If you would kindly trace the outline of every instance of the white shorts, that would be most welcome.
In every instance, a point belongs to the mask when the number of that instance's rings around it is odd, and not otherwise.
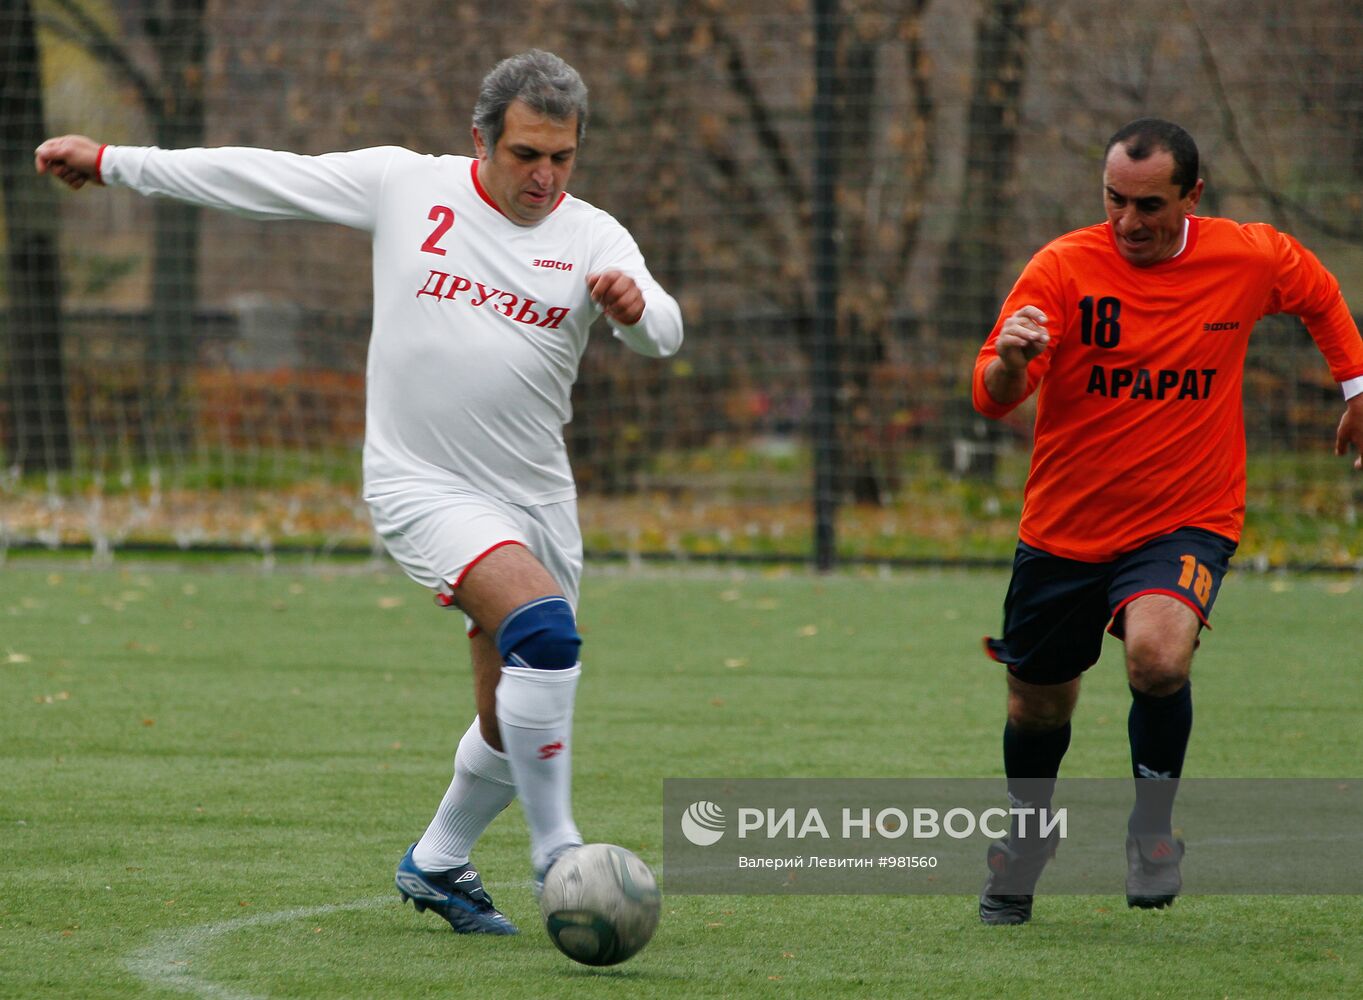
[[[520,506],[480,493],[440,486],[422,484],[383,494],[366,496],[375,528],[391,555],[412,580],[439,593],[448,594],[483,556],[507,543],[522,543],[553,577],[575,610],[577,606],[583,562],[582,542],[575,500],[535,506]]]

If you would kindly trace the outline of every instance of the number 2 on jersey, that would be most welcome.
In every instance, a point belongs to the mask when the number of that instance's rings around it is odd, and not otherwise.
[[[438,242],[453,225],[455,214],[451,208],[441,205],[436,205],[431,208],[428,219],[432,221],[439,220],[438,224],[421,247],[422,251],[443,256],[447,251],[439,246]]]
[[[1178,582],[1178,586],[1193,593],[1204,607],[1210,598],[1212,586],[1212,575],[1205,565],[1199,564],[1194,556],[1186,554],[1180,557],[1183,568]]]

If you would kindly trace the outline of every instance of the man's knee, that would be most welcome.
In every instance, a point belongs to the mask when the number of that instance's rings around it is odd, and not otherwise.
[[[547,596],[521,605],[506,616],[497,631],[496,644],[504,663],[509,666],[546,670],[563,670],[577,666],[582,639],[577,631],[572,607],[563,596]]]
[[[1017,728],[1025,731],[1048,732],[1061,728],[1070,721],[1072,713],[1071,707],[1052,703],[1017,702],[1010,700],[1008,715],[1009,722]]]
[[[1077,678],[1067,683],[1055,685],[1041,685],[1029,684],[1010,677],[1008,700],[1008,721],[1019,729],[1031,731],[1050,731],[1062,727],[1070,721],[1077,701],[1079,682]]]
[[[1174,693],[1187,682],[1202,623],[1201,618],[1192,608],[1180,600],[1160,594],[1149,594],[1137,598],[1121,612],[1127,672],[1130,686],[1143,693],[1160,696]]]
[[[571,719],[579,674],[578,655],[582,640],[577,632],[571,605],[562,596],[549,596],[532,601],[513,610],[503,621],[497,632],[496,643],[503,661],[496,693],[496,713],[499,724],[528,729],[546,729],[565,724]]]
[[[1126,663],[1129,683],[1135,689],[1143,693],[1160,696],[1176,693],[1189,679],[1193,645],[1182,638],[1147,633],[1139,636],[1128,636],[1126,647]]]

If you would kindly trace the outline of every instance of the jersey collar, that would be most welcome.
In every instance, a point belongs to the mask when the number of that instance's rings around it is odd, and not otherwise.
[[[1137,268],[1138,270],[1151,271],[1175,265],[1190,256],[1197,243],[1200,219],[1196,216],[1189,215],[1185,217],[1182,243],[1179,250],[1169,258],[1147,267]],[[1116,235],[1111,223],[1106,223],[1110,244],[1113,250],[1121,256],[1116,243]],[[1122,260],[1132,267],[1136,267],[1122,257]]]
[[[511,221],[496,202],[480,183],[478,175],[480,160],[474,157],[471,162],[471,177],[473,185],[478,195],[499,214]],[[545,218],[559,207],[568,195],[565,190],[561,195]]]
[[[1185,217],[1183,229],[1182,240],[1179,248],[1169,260],[1177,260],[1188,250],[1190,241],[1190,235],[1192,228],[1192,217]]]

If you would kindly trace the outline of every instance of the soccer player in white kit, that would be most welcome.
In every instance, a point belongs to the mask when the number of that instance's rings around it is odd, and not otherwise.
[[[452,781],[427,831],[399,863],[395,880],[402,897],[439,913],[460,933],[515,934],[516,927],[494,907],[469,856],[474,843],[493,818],[519,794],[530,833],[532,870],[537,891],[552,863],[583,840],[570,812],[571,720],[580,668],[575,613],[583,558],[575,489],[561,430],[570,417],[570,393],[593,321],[604,312],[615,336],[637,353],[664,358],[678,351],[683,337],[679,305],[653,280],[631,235],[610,215],[565,193],[587,120],[587,91],[576,71],[553,54],[532,50],[500,62],[484,79],[472,117],[476,157],[422,155],[396,146],[312,156],[245,148],[169,150],[105,145],[80,135],[48,139],[36,151],[36,167],[77,189],[87,182],[118,185],[260,219],[305,219],[340,223],[369,232],[373,239],[373,328],[368,357],[364,489],[376,529],[407,574],[466,615],[471,644],[477,717],[459,742]]]

